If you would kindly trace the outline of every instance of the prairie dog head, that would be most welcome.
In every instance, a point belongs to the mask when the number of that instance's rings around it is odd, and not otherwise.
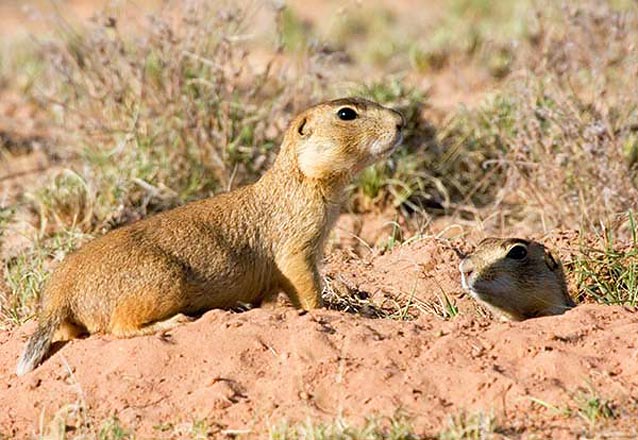
[[[575,306],[568,293],[564,273],[560,261],[540,243],[516,238],[488,238],[480,242],[474,253],[462,260],[459,267],[461,274],[463,287],[476,299],[486,304],[507,318],[518,321],[533,317],[560,314]]]
[[[404,118],[399,112],[382,106],[374,102],[360,98],[345,98],[322,103],[309,108],[294,119],[287,131],[285,143],[288,147],[288,152],[294,154],[300,172],[307,178],[322,180],[336,178],[351,177],[367,166],[390,155],[402,140],[402,129],[405,124]]]

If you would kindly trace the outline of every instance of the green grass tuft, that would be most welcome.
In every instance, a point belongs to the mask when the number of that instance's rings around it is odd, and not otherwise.
[[[129,431],[122,426],[121,422],[117,416],[113,416],[113,417],[104,421],[99,429],[97,436],[98,440],[124,440],[133,439],[134,437]]]
[[[4,292],[0,297],[0,316],[2,325],[20,325],[34,315],[44,285],[50,273],[50,262],[55,261],[59,262],[69,253],[75,249],[83,242],[91,237],[76,229],[62,231],[41,240],[35,240],[30,248],[13,258],[5,262],[4,271],[5,280],[10,292]]]
[[[631,210],[626,217],[631,237],[630,241],[616,242],[612,230],[608,229],[600,240],[600,245],[595,247],[582,245],[578,255],[569,267],[575,275],[577,290],[582,300],[592,300],[599,303],[608,304],[637,306],[638,302],[638,226],[635,222],[634,214]]]
[[[446,427],[439,435],[440,440],[479,440],[493,438],[498,429],[495,418],[493,415],[480,412],[471,414],[464,411],[448,418]]]
[[[576,414],[590,425],[591,429],[598,423],[608,419],[612,419],[616,417],[616,411],[613,403],[603,397],[591,386],[586,390],[578,392],[574,398],[576,406]]]
[[[374,417],[367,419],[363,426],[356,426],[344,419],[337,419],[328,423],[319,423],[308,420],[304,423],[291,425],[284,421],[275,426],[270,428],[269,439],[274,440],[299,440],[303,439],[324,440],[415,440],[419,438],[415,433],[408,418],[400,413],[391,417]]]

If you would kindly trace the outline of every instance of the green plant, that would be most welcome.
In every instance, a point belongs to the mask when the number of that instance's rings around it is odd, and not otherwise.
[[[15,208],[10,206],[6,207],[7,206],[0,206],[0,240],[1,240],[8,225],[12,220],[15,213]]]
[[[309,24],[302,21],[297,17],[293,9],[289,7],[283,7],[278,12],[277,21],[279,46],[288,51],[295,52],[305,51],[307,49],[310,31]]]
[[[473,413],[471,414],[463,411],[459,413],[451,416],[447,419],[447,426],[439,435],[440,440],[480,440],[494,438],[494,434],[497,433],[497,424],[494,416],[490,414],[486,414],[482,412]]]
[[[582,245],[579,252],[570,267],[576,277],[577,291],[584,300],[591,299],[599,303],[612,304],[638,305],[638,242],[637,238],[638,228],[635,221],[633,212],[629,211],[626,217],[631,237],[630,242],[617,242],[612,229],[606,229],[603,236],[599,240],[600,246]]]
[[[62,25],[59,29],[61,37],[43,46],[42,57],[50,61],[40,76],[39,87],[33,90],[33,98],[41,102],[66,132],[64,154],[79,163],[72,175],[70,170],[55,178],[49,190],[39,191],[33,201],[42,218],[54,220],[58,227],[70,227],[75,222],[82,222],[86,231],[104,230],[140,217],[255,180],[272,161],[282,131],[270,129],[308,101],[291,103],[299,90],[288,86],[285,79],[270,71],[254,71],[246,62],[247,52],[239,37],[245,30],[249,10],[230,8],[220,10],[205,2],[194,2],[184,13],[179,23],[159,14],[138,28],[145,38],[134,38],[119,31],[117,17],[74,31]]]
[[[604,420],[613,419],[617,417],[617,409],[613,402],[601,396],[599,392],[590,384],[583,388],[579,388],[576,392],[572,393],[572,404],[560,407],[536,398],[530,398],[531,401],[544,408],[556,415],[567,418],[575,416],[579,417],[589,424],[589,429],[594,428],[598,423]]]
[[[574,398],[574,400],[577,406],[576,410],[576,414],[588,423],[592,427],[602,420],[616,418],[616,412],[613,403],[610,401],[600,396],[593,387],[589,386],[586,390],[579,391]]]
[[[67,254],[91,237],[78,230],[71,229],[58,232],[51,236],[40,240],[36,238],[30,247],[5,263],[4,270],[5,280],[10,292],[4,292],[0,298],[0,312],[3,326],[17,325],[21,324],[27,319],[34,314],[43,286],[50,273],[49,261],[53,260],[60,261]]]
[[[104,421],[103,421],[97,436],[98,440],[120,440],[129,439],[133,438],[132,434],[127,430],[123,428],[121,422],[117,416],[114,416]]]
[[[418,438],[411,426],[409,419],[399,412],[393,416],[389,417],[372,417],[367,419],[363,425],[358,427],[341,418],[325,423],[317,423],[309,420],[303,423],[291,425],[284,421],[269,429],[269,439],[274,440],[310,440],[412,440]]]
[[[48,231],[55,231],[69,227],[88,231],[92,229],[94,217],[95,193],[84,178],[70,169],[65,169],[56,175],[48,186],[38,189],[34,194],[27,194],[27,198],[31,200],[39,218],[41,235]]]
[[[534,397],[528,398],[534,403],[548,410],[554,414],[565,417],[570,417],[573,411],[568,407],[561,407],[557,406],[545,401]]]

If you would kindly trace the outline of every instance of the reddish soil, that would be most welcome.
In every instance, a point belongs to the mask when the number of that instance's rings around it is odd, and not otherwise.
[[[33,323],[15,331],[0,333],[0,375],[2,379],[0,425],[4,434],[15,438],[33,437],[45,432],[57,412],[78,404],[86,419],[98,422],[115,415],[140,437],[173,437],[177,425],[203,419],[220,433],[239,431],[256,438],[281,421],[332,420],[341,416],[357,424],[372,415],[392,415],[399,407],[412,420],[419,435],[436,436],[449,417],[463,411],[493,413],[503,435],[519,437],[534,433],[545,438],[572,438],[585,434],[619,431],[638,435],[634,421],[638,414],[638,313],[621,307],[582,305],[560,317],[541,318],[519,323],[505,323],[473,312],[469,298],[457,300],[468,312],[448,321],[426,313],[412,321],[366,318],[362,316],[325,310],[302,314],[290,308],[258,309],[242,313],[211,311],[193,323],[175,329],[168,334],[122,340],[104,336],[72,341],[52,355],[42,366],[21,379],[13,374],[16,361]],[[425,300],[445,290],[449,296],[458,293],[454,252],[443,242],[426,239],[362,261],[335,254],[325,271],[331,276],[338,274],[373,297],[411,293]],[[608,401],[616,419],[598,423],[594,431],[575,413],[589,389]],[[539,400],[553,406],[553,411],[538,404]],[[70,418],[66,430],[74,430],[74,420]],[[571,407],[574,416],[559,413]]]
[[[467,241],[424,238],[380,254],[393,228],[394,213],[372,214],[363,217],[344,215],[338,224],[324,270],[333,290],[355,292],[379,307],[396,301],[413,303],[408,316],[422,310],[414,321],[371,319],[371,312],[362,308],[359,314],[322,310],[304,314],[284,306],[238,313],[214,311],[167,334],[121,340],[101,335],[73,341],[57,350],[40,368],[20,379],[13,372],[27,336],[35,323],[0,334],[0,438],[33,438],[51,434],[60,419],[70,438],[89,424],[93,429],[114,415],[139,438],[188,436],[179,427],[203,419],[214,431],[213,435],[244,433],[240,438],[257,438],[282,421],[330,421],[340,417],[359,425],[366,417],[393,415],[399,408],[411,419],[419,436],[437,436],[450,416],[479,411],[494,415],[501,437],[548,438],[638,438],[638,312],[621,307],[582,305],[562,316],[506,324],[493,318],[461,292],[457,267],[460,255],[481,235],[470,227],[445,231],[450,221],[434,222],[427,231],[464,235]],[[24,100],[1,90],[0,133],[6,146],[0,165],[1,205],[12,203],[59,166],[46,152],[45,129]],[[439,112],[462,102],[473,104],[490,85],[463,70],[434,75],[429,81],[432,101]],[[0,5],[3,26],[0,37],[34,29],[17,10],[18,1]],[[3,237],[3,255],[18,253],[32,221],[18,218]],[[565,232],[542,238],[557,248],[564,261],[571,259],[575,233]],[[611,411],[607,418],[592,422],[584,414],[594,396]],[[90,16],[92,0],[66,3],[81,20]],[[456,303],[461,315],[447,320],[440,318],[447,298]]]

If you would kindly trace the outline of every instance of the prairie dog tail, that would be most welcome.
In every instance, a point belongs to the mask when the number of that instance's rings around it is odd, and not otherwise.
[[[48,316],[43,315],[39,322],[37,330],[30,337],[17,365],[16,372],[17,376],[21,376],[33,370],[41,363],[48,352],[51,345],[54,334],[59,327],[63,319],[63,314],[58,312]]]

